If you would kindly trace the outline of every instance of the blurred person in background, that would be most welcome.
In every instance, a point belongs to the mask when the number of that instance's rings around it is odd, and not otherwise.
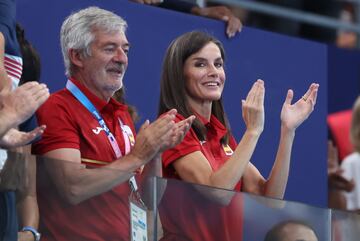
[[[308,224],[302,221],[296,220],[286,220],[288,221],[284,221],[277,224],[268,231],[265,237],[264,241],[318,241],[318,238],[316,233],[312,227]]]
[[[242,24],[239,18],[235,16],[233,12],[227,7],[223,5],[215,6],[201,7],[195,2],[186,1],[182,0],[131,0],[131,1],[143,4],[153,5],[158,7],[180,11],[185,13],[189,13],[200,16],[215,19],[226,22],[226,35],[230,38],[235,36],[239,32],[240,32],[242,28]]]
[[[338,151],[336,147],[330,139],[328,142],[328,207],[331,208],[346,210],[346,201],[344,195],[343,197],[343,192],[351,192],[354,188],[355,184],[353,179],[348,179],[343,176],[344,171],[339,165]]]
[[[343,177],[349,180],[353,180],[354,184],[354,188],[352,191],[343,193],[346,203],[346,209],[351,211],[360,212],[360,97],[358,97],[355,102],[353,108],[351,127],[350,133],[351,141],[354,147],[354,152],[346,157],[344,159],[341,163],[341,168],[343,171]]]
[[[37,127],[29,132],[18,131],[17,126],[29,118],[40,105],[45,102],[49,95],[49,91],[45,85],[34,82],[30,82],[16,89],[22,73],[22,59],[18,41],[16,35],[16,6],[14,0],[1,0],[0,3],[0,148],[15,148],[30,142],[43,133],[45,126]],[[0,150],[0,174],[2,178],[0,182],[0,209],[1,213],[0,218],[0,240],[17,240],[18,228],[18,223],[16,211],[16,203],[15,192],[17,185],[8,188],[6,180],[10,180],[17,179],[16,170],[22,168],[15,165],[19,163],[15,160],[8,160],[8,156],[6,150]],[[8,168],[9,165],[16,168]],[[15,173],[8,170],[15,170]],[[16,163],[11,164],[12,161]],[[5,176],[9,178],[4,179]]]

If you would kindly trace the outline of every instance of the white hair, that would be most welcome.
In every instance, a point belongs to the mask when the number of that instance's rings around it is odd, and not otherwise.
[[[84,56],[90,56],[91,54],[90,44],[91,44],[95,37],[93,33],[95,29],[107,32],[118,32],[125,33],[127,27],[127,23],[124,19],[112,12],[96,7],[88,7],[72,14],[65,19],[62,25],[60,33],[60,39],[62,52],[64,60],[65,69],[65,73],[69,78],[72,73],[72,66],[71,62],[69,58],[69,49],[75,49],[81,51]]]

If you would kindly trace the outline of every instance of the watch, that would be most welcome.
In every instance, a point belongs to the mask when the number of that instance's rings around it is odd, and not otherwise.
[[[26,227],[23,227],[21,231],[28,231],[32,233],[35,239],[35,241],[39,241],[41,237],[41,235],[34,227],[28,226],[24,226]]]

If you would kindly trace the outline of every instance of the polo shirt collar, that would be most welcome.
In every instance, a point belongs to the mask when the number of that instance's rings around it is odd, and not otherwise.
[[[199,120],[203,123],[208,130],[211,129],[213,129],[216,133],[217,136],[221,139],[227,132],[227,130],[223,124],[212,114],[210,117],[210,121],[209,121],[198,113],[194,112],[194,113]]]

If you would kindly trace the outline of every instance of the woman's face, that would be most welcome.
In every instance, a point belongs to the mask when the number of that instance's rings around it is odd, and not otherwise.
[[[221,96],[224,87],[225,77],[225,73],[223,67],[223,61],[219,47],[213,42],[209,42],[199,51],[190,56],[185,62],[184,69],[185,83],[188,97],[190,102],[203,102],[219,100]]]

